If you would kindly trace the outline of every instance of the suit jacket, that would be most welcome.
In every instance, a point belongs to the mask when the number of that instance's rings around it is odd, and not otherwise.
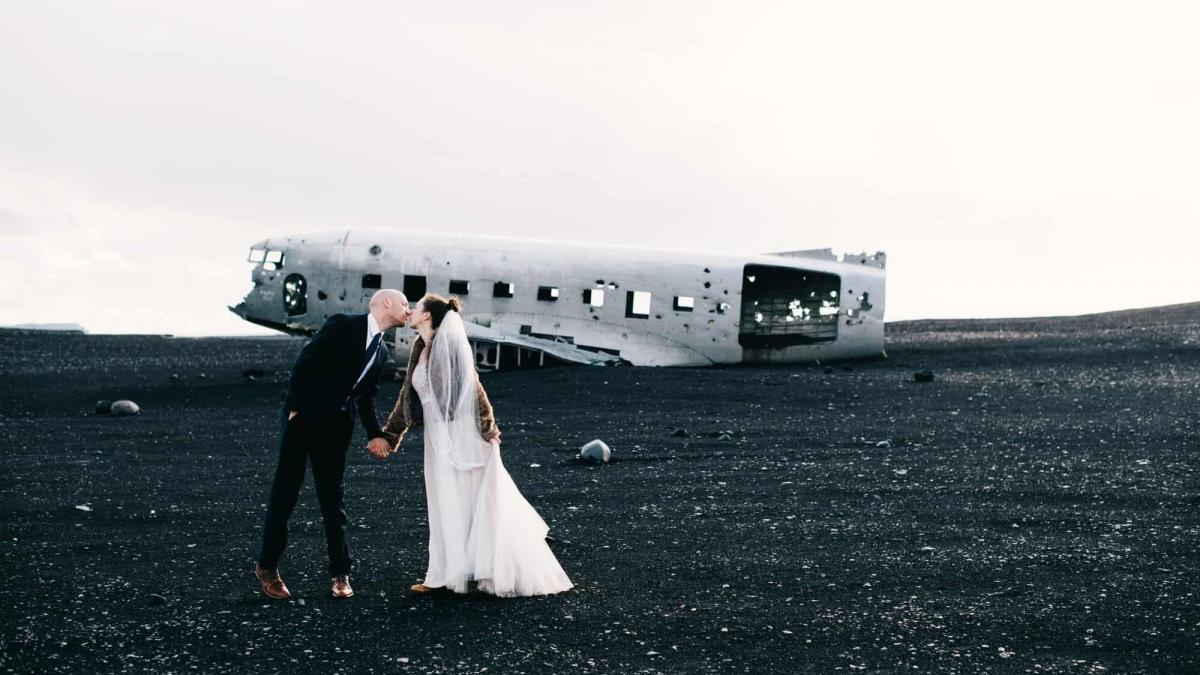
[[[298,412],[297,419],[307,423],[321,424],[329,421],[341,411],[349,411],[352,403],[369,437],[384,437],[377,418],[375,403],[380,374],[386,361],[386,347],[381,344],[369,369],[359,383],[355,384],[367,363],[365,359],[368,325],[366,314],[345,315],[339,314],[331,316],[302,350],[293,367],[285,399],[285,409]]]
[[[419,395],[413,388],[411,382],[412,374],[425,347],[424,339],[418,336],[412,345],[405,379],[397,401],[386,422],[381,435],[391,443],[393,451],[397,448],[406,432],[413,427],[423,422],[423,410]],[[476,374],[475,379],[478,402],[478,414],[480,421],[480,433],[482,438],[489,441],[499,433],[495,420],[492,406]]]

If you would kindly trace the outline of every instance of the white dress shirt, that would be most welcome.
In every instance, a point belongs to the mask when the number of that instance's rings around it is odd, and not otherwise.
[[[376,336],[382,332],[373,314],[368,313],[367,324],[367,330],[366,341],[364,345],[364,353]],[[355,383],[355,387],[361,381],[374,363],[374,358],[367,362]],[[383,343],[381,338],[380,344]]]

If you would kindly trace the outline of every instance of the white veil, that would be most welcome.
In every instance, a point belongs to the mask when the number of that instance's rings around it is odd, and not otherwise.
[[[461,472],[483,467],[486,456],[480,450],[487,445],[481,438],[474,350],[471,346],[460,313],[448,309],[429,346],[428,362],[428,377],[433,400],[426,410],[425,426],[436,453]]]

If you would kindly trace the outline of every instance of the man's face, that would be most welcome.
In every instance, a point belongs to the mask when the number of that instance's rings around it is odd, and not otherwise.
[[[411,316],[412,312],[406,297],[400,296],[394,303],[392,307],[392,315],[398,327],[404,327]]]

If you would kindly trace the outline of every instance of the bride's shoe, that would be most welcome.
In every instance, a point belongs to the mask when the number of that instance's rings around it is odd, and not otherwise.
[[[433,588],[429,587],[422,583],[418,583],[410,586],[410,591],[417,593],[425,593],[434,590]]]

